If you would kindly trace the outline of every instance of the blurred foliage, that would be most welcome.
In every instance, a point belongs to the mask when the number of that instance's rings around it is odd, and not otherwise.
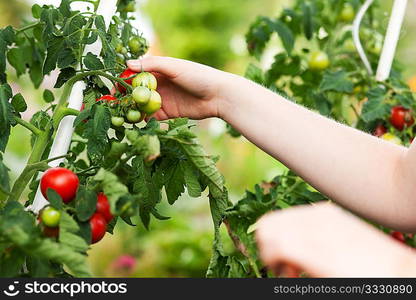
[[[268,0],[262,1],[260,6],[258,1],[234,0],[223,1],[201,0],[196,1],[190,0],[151,0],[146,3],[144,9],[149,14],[158,37],[161,49],[167,55],[183,58],[206,64],[218,68],[222,68],[232,60],[236,58],[237,54],[232,51],[230,44],[235,34],[239,32],[243,34],[246,29],[247,23],[256,15],[260,13],[266,13],[273,5],[274,1]]]
[[[25,1],[21,0],[0,0],[0,10],[1,14],[0,23],[0,28],[10,25],[16,26],[19,25],[19,21],[21,16],[29,10],[29,6]]]

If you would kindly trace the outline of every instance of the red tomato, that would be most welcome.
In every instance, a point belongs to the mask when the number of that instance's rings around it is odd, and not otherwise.
[[[42,195],[47,199],[47,189],[50,188],[60,195],[64,203],[69,203],[75,198],[79,184],[79,180],[76,174],[66,168],[56,167],[47,170],[42,177],[40,182]]]
[[[387,130],[384,125],[380,124],[379,123],[375,129],[374,128],[373,135],[377,137],[381,137],[383,135],[387,132]]]
[[[125,69],[119,76],[119,78],[128,78],[133,76],[137,74],[137,73],[129,69]],[[117,84],[117,87],[120,92],[120,93],[124,94],[126,91],[125,87],[119,84]],[[129,79],[124,81],[131,86],[133,78]]]
[[[389,234],[395,239],[403,243],[405,243],[405,238],[403,234],[403,233],[396,231],[394,231]]]
[[[90,219],[89,221],[91,229],[91,242],[92,244],[96,243],[101,240],[104,236],[106,232],[107,223],[103,215],[99,213],[96,212]]]
[[[405,125],[407,127],[411,126],[414,122],[414,118],[413,118],[410,110],[405,108],[401,106],[396,106],[392,108],[391,112],[390,121],[393,126],[400,131],[404,129]]]
[[[104,193],[100,193],[97,195],[97,199],[96,212],[100,213],[105,219],[107,223],[111,221],[113,219],[113,215],[111,214],[110,205],[108,199]]]
[[[110,102],[119,100],[117,98],[111,95],[103,95],[103,96],[97,99],[96,98],[96,102],[101,101]]]

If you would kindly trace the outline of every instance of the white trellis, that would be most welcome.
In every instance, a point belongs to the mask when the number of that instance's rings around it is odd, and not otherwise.
[[[65,116],[62,120],[58,128],[49,156],[49,159],[67,154],[71,141],[74,130],[73,125],[75,118],[74,116]],[[86,87],[84,82],[80,81],[75,83],[69,96],[68,107],[75,109],[80,110],[83,102],[83,92]],[[105,23],[107,29],[116,10],[117,0],[101,0],[96,13],[103,16]],[[39,186],[33,203],[29,209],[36,213],[48,203],[42,194]],[[90,52],[96,55],[100,54],[102,46],[101,42],[99,39],[93,44],[85,46],[84,54]],[[59,165],[64,159],[59,159],[50,162],[50,166],[55,167]]]
[[[378,65],[377,71],[375,77],[377,81],[384,81],[389,77],[398,42],[406,10],[408,0],[394,0],[393,6],[385,37],[384,36],[383,46]],[[362,19],[368,9],[375,0],[366,0],[358,12],[353,23],[353,29],[352,31],[354,43],[359,54],[369,74],[373,74],[373,71],[362,46],[359,35],[359,28]]]

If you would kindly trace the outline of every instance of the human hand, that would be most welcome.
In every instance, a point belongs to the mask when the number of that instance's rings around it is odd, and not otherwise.
[[[413,249],[408,246],[404,245],[359,219],[351,214],[332,204],[319,204],[312,206],[303,206],[269,214],[259,220],[256,235],[262,260],[269,268],[277,273],[284,272],[289,275],[295,271],[303,270],[311,277],[407,277],[416,275],[416,255]]]
[[[210,117],[221,117],[222,113],[222,102],[228,97],[225,93],[227,83],[234,75],[200,64],[184,60],[167,57],[150,56],[146,57],[141,60],[131,60],[126,63],[131,70],[138,72],[142,71],[152,72],[156,77],[158,81],[158,86],[157,90],[161,94],[163,102],[161,109],[153,115],[156,119],[161,120],[180,117],[187,117],[193,119],[202,119]]]

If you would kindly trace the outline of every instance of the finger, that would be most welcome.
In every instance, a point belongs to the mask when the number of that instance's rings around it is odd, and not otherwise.
[[[152,56],[148,56],[144,58],[139,60],[131,60],[127,61],[127,66],[132,70],[136,72],[140,72],[143,70],[149,72],[155,72],[160,73],[168,77],[173,78],[177,77],[179,70],[183,69],[183,60],[171,58],[169,57]]]

